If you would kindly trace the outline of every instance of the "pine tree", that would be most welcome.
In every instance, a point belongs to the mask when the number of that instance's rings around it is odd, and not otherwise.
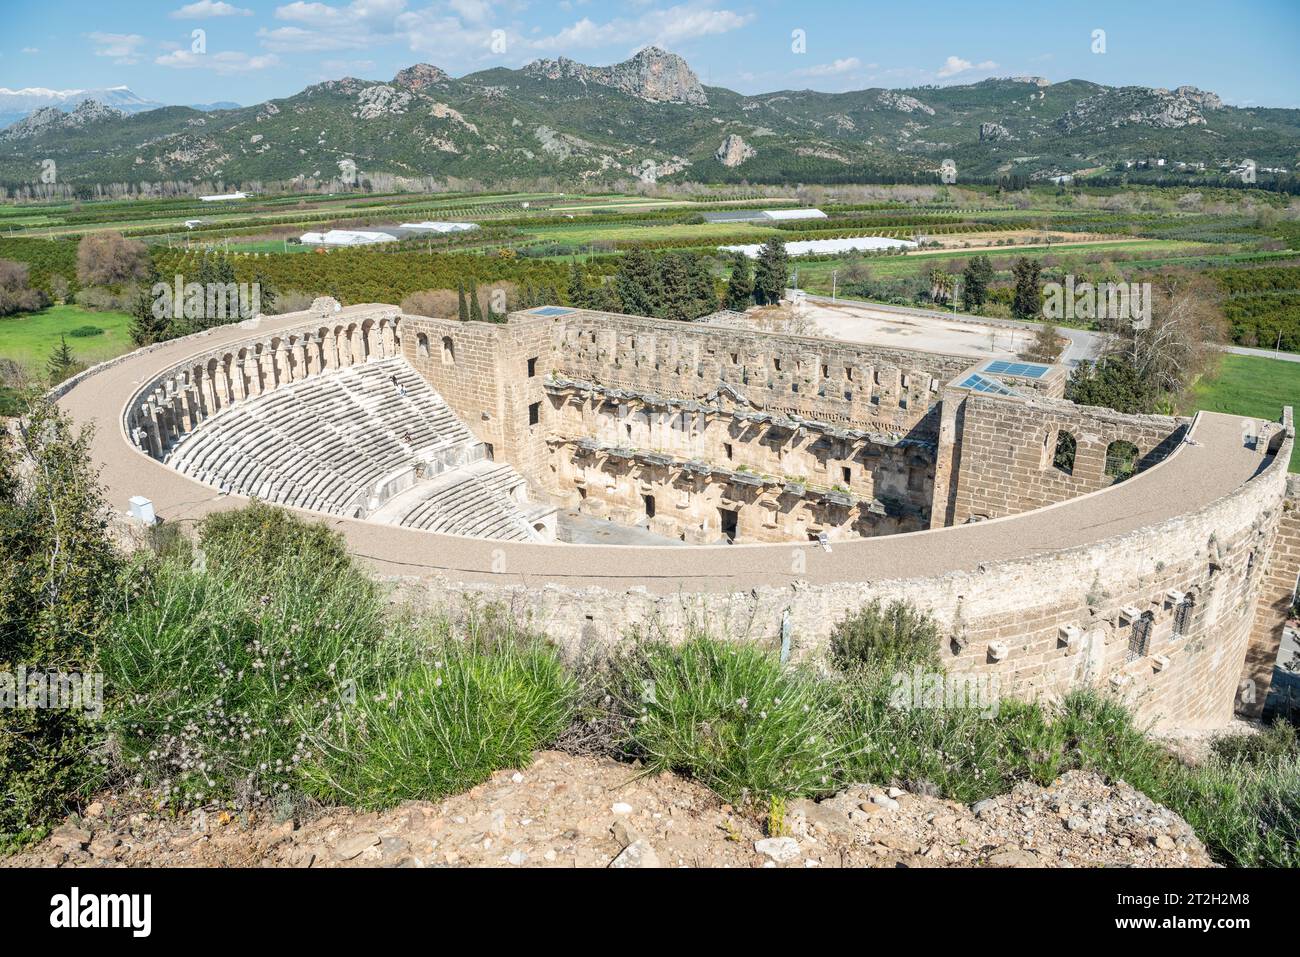
[[[278,293],[273,284],[266,280],[261,271],[254,274],[254,283],[258,292],[261,311],[265,314],[270,314],[278,297]]]
[[[628,250],[621,259],[614,281],[623,312],[630,315],[652,316],[656,314],[656,304],[658,300],[655,261],[644,247],[636,246]]]
[[[743,254],[737,253],[734,257],[731,274],[728,280],[725,297],[725,308],[742,313],[752,303],[753,295],[753,283],[749,258]]]
[[[57,385],[67,379],[75,365],[75,359],[66,342],[66,337],[61,335],[60,344],[50,355],[47,365],[48,373],[51,385]]]
[[[469,300],[469,321],[474,322],[482,322],[484,318],[482,312],[478,293],[477,284],[475,281],[471,286],[468,292]]]
[[[589,297],[583,269],[575,260],[571,265],[568,286],[568,300],[570,305],[580,308],[584,308],[588,306]]]
[[[980,309],[987,302],[989,285],[995,272],[988,257],[981,255],[972,258],[963,272],[963,283],[962,296],[964,309],[969,312]]]
[[[760,304],[777,304],[783,296],[788,283],[789,271],[788,255],[783,241],[778,237],[771,237],[763,246],[759,253],[753,281],[755,301]]]
[[[718,296],[716,284],[708,260],[698,254],[690,254],[688,261],[688,286],[690,302],[690,319],[696,319],[718,310]]]
[[[1041,270],[1041,261],[1021,257],[1014,263],[1012,268],[1015,284],[1014,296],[1012,304],[1012,314],[1014,318],[1024,321],[1032,321],[1040,318],[1042,305],[1039,281]]]
[[[469,321],[469,313],[466,298],[465,286],[463,281],[458,281],[458,318],[460,322],[465,322]]]
[[[151,264],[149,273],[139,286],[132,311],[133,320],[129,329],[129,335],[136,346],[143,346],[173,338],[172,321],[166,310],[161,317],[155,316],[155,299],[153,293],[153,286],[161,281],[157,268]],[[182,304],[173,304],[173,309],[177,308]]]
[[[683,256],[677,253],[667,253],[658,259],[658,279],[657,286],[660,293],[656,310],[651,314],[658,318],[684,321],[693,318],[692,314],[688,267]]]

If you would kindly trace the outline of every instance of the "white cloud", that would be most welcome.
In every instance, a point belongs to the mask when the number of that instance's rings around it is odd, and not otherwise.
[[[116,64],[131,65],[139,62],[139,46],[145,42],[145,38],[136,34],[126,34],[93,32],[86,35],[95,45],[94,56],[113,58]]]
[[[159,56],[154,60],[156,65],[180,69],[208,69],[220,74],[230,74],[251,72],[278,65],[280,61],[274,54],[252,55],[236,51],[225,51],[201,54],[183,49],[179,49],[170,53]]]
[[[944,64],[937,73],[938,78],[946,78],[972,70],[985,71],[997,69],[998,65],[995,61],[988,60],[975,64],[970,61],[960,57],[950,55],[946,59]]]
[[[172,12],[169,16],[174,19],[188,19],[211,18],[233,16],[253,16],[252,9],[236,7],[221,0],[199,0]]]
[[[863,66],[858,57],[848,57],[835,60],[830,63],[820,64],[795,71],[795,75],[807,77],[820,77],[840,75],[858,70]],[[872,64],[870,68],[875,68]]]
[[[32,55],[36,54],[40,52],[38,48],[32,47],[24,47],[21,51],[22,54]]]
[[[520,24],[515,16],[523,7],[515,0],[447,0],[410,9],[405,0],[355,0],[337,5],[310,0],[294,0],[275,9],[280,26],[257,31],[262,47],[275,52],[291,53],[360,50],[391,43],[404,43],[410,50],[441,63],[521,63],[541,53],[560,53],[611,46],[626,48],[629,53],[649,44],[667,46],[688,40],[730,32],[750,22],[754,16],[720,8],[705,0],[690,0],[665,9],[648,9],[601,22],[586,15],[550,35],[540,35],[540,29]],[[493,41],[504,41],[504,51]]]

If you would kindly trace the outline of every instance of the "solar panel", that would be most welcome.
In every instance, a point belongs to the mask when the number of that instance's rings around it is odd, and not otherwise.
[[[1021,394],[993,379],[987,378],[977,373],[971,373],[958,386],[979,393],[1007,396],[1018,396]]]
[[[1049,371],[1050,366],[1036,363],[1019,363],[1000,360],[991,362],[985,366],[985,371],[994,374],[1002,374],[1015,376],[1023,378],[1039,379]]]
[[[543,316],[555,316],[567,314],[575,311],[569,308],[557,306],[545,306],[531,310],[531,314]]]

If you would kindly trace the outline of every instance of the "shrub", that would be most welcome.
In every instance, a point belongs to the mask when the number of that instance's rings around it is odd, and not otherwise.
[[[385,808],[410,799],[435,799],[472,788],[500,768],[528,766],[533,752],[552,743],[564,729],[572,713],[576,683],[552,649],[537,643],[518,644],[510,639],[489,644],[441,642],[436,659],[359,690],[355,707],[346,709],[311,741],[318,754],[306,769],[309,790],[321,799],[369,808]]]
[[[831,635],[830,644],[832,659],[841,670],[864,668],[882,673],[909,670],[915,666],[930,668],[938,666],[939,632],[934,620],[907,602],[895,601],[886,606],[879,600],[874,600],[858,612],[837,624]]]
[[[343,538],[322,523],[300,519],[281,508],[254,500],[248,507],[212,514],[199,525],[199,542],[208,566],[219,574],[253,586],[281,581],[287,574],[299,574],[304,567],[311,570],[309,578],[327,588],[340,576],[354,572]],[[373,587],[369,582],[353,575],[354,584],[361,590]]]
[[[107,633],[101,657],[106,683],[116,691],[108,725],[131,783],[159,801],[178,808],[214,801],[245,807],[294,794],[300,786],[299,767],[307,755],[306,738],[339,717],[360,686],[371,684],[403,657],[401,636],[386,631],[382,604],[375,591],[344,575],[323,583],[313,577],[313,558],[291,555],[276,565],[277,577],[272,584],[249,576],[196,571],[174,562],[161,565],[143,596],[129,604]]]
[[[93,670],[93,645],[112,608],[123,567],[107,533],[104,503],[88,458],[89,430],[75,432],[54,405],[38,400],[25,408],[26,417],[18,433],[0,432],[0,672],[47,671],[85,674]],[[29,840],[90,793],[100,780],[102,768],[96,760],[100,731],[85,707],[80,710],[0,708],[0,846]]]
[[[730,801],[765,800],[770,796],[814,795],[833,791],[838,780],[838,766],[850,748],[834,736],[841,710],[830,684],[803,670],[783,666],[775,655],[757,647],[695,637],[678,648],[652,642],[640,648],[620,665],[614,697],[616,707],[629,718],[625,752],[644,761],[651,771],[676,771],[689,774]]]
[[[104,334],[104,329],[93,325],[84,325],[68,330],[67,335],[78,338],[88,338]]]

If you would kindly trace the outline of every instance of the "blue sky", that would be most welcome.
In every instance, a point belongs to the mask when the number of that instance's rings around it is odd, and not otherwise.
[[[654,42],[686,57],[705,82],[750,93],[799,87],[836,91],[867,87],[963,83],[997,75],[1040,74],[1053,81],[1081,78],[1103,83],[1172,87],[1186,83],[1213,90],[1235,105],[1300,107],[1300,3],[1295,0],[1182,0],[1176,3],[937,0],[886,3],[819,0],[559,0],[344,0],[274,3],[257,0],[2,0],[7,9],[0,17],[0,87],[96,88],[125,85],[144,97],[174,104],[234,100],[246,104],[294,93],[308,84],[344,75],[385,80],[412,62],[431,62],[456,75],[500,65],[516,67],[539,57],[565,55],[594,65],[618,61]],[[1093,52],[1095,31],[1104,31],[1105,52]],[[204,30],[201,50],[193,37]]]

